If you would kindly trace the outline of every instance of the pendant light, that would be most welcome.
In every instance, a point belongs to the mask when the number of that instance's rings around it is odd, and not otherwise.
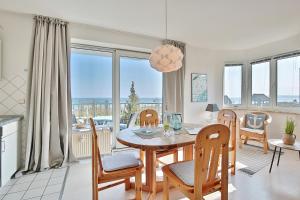
[[[173,45],[169,44],[164,44],[154,49],[151,53],[149,60],[152,68],[156,69],[157,71],[164,72],[169,72],[176,71],[182,67],[183,55],[182,51],[178,48]],[[168,32],[168,25],[167,27],[168,19],[168,15],[167,0],[165,0],[165,36],[167,40]]]

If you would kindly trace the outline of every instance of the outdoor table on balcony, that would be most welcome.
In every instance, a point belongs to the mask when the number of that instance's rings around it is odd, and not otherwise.
[[[162,181],[158,182],[156,180],[156,151],[166,150],[176,148],[183,147],[183,160],[193,160],[193,145],[195,142],[196,135],[189,134],[186,128],[195,128],[199,129],[205,125],[185,124],[181,130],[177,131],[171,136],[164,136],[162,127],[154,137],[144,138],[135,133],[133,128],[124,129],[117,134],[117,140],[121,143],[129,147],[144,150],[146,159],[145,164],[145,172],[146,180],[143,186],[143,191],[149,192],[149,199],[155,199],[156,192],[161,192],[163,189],[162,185]]]

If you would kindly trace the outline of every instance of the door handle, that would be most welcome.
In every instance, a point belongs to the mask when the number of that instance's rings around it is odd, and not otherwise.
[[[5,141],[1,141],[2,145],[1,146],[1,152],[3,152],[4,154],[5,150]]]

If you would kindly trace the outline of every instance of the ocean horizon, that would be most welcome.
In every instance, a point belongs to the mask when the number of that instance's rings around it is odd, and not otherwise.
[[[106,104],[111,104],[112,102],[112,98],[108,97],[104,98],[72,98],[72,104]],[[148,98],[142,97],[144,98],[139,98],[139,103],[143,103],[147,104],[154,103],[162,103],[162,98],[157,97],[153,98]],[[127,102],[129,98],[120,98],[120,103],[123,104]]]

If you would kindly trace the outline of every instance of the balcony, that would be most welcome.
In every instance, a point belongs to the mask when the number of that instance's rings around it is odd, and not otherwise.
[[[112,148],[112,143],[114,139],[112,133],[114,129],[113,124],[113,119],[112,112],[113,107],[111,99],[91,99],[86,98],[82,99],[72,99],[72,112],[73,116],[72,123],[72,140],[73,152],[75,157],[79,159],[89,157],[91,156],[91,132],[89,123],[87,118],[91,117],[94,119],[98,136],[98,141],[100,145],[100,150],[101,154],[106,154],[111,152]],[[144,98],[139,100],[141,101],[137,104],[137,112],[141,112],[139,111],[150,108],[156,110],[162,116],[162,100],[158,98]],[[126,110],[126,105],[128,105],[127,99],[121,99],[120,108],[120,130],[125,129],[129,120],[129,114]]]

